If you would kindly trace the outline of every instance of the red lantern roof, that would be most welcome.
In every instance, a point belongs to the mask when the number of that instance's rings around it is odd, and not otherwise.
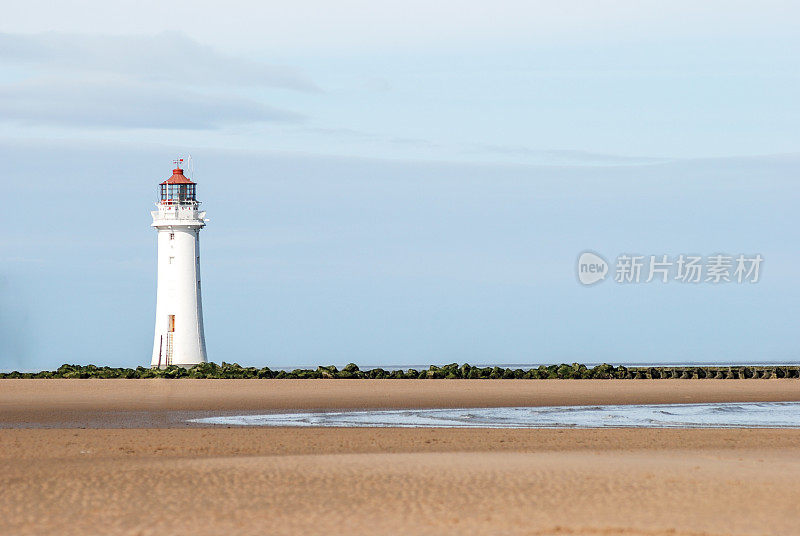
[[[196,184],[187,178],[183,174],[183,169],[177,168],[173,170],[173,174],[169,179],[159,184],[163,185],[168,184]]]

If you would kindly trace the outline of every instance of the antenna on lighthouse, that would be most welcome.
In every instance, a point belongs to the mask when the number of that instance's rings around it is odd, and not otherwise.
[[[187,159],[187,167],[188,177],[192,180],[194,180],[194,166],[193,162],[192,157],[189,153]]]

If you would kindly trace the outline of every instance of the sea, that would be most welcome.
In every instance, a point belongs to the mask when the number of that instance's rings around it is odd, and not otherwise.
[[[471,408],[463,409],[420,409],[278,413],[255,415],[221,416],[193,419],[193,423],[234,426],[347,427],[472,428],[732,428],[800,428],[800,402],[765,402],[761,403],[720,403],[574,406]]]

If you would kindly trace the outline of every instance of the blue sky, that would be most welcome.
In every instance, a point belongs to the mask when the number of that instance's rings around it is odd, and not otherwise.
[[[6,202],[0,225],[0,369],[37,369],[72,361],[130,365],[147,364],[155,303],[155,234],[149,227],[149,209],[175,155],[193,154],[201,199],[212,221],[201,237],[208,352],[211,360],[280,366],[355,361],[364,364],[459,362],[533,363],[570,361],[797,361],[797,225],[800,107],[798,9],[792,2],[414,2],[297,2],[280,5],[228,1],[223,7],[184,2],[32,2],[11,2],[0,24],[0,181]],[[609,281],[588,289],[575,282],[575,260],[587,248],[613,259],[624,251],[650,255],[762,253],[762,280],[756,285],[619,285]]]

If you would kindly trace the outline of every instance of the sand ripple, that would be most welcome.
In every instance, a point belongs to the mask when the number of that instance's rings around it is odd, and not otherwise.
[[[127,535],[298,534],[392,534],[647,535],[796,534],[798,516],[796,509],[800,488],[800,464],[797,449],[611,450],[575,449],[567,451],[515,452],[418,452],[287,455],[218,455],[187,458],[140,453],[96,456],[89,452],[62,458],[0,460],[0,534],[123,534]],[[234,446],[239,430],[225,430]]]

